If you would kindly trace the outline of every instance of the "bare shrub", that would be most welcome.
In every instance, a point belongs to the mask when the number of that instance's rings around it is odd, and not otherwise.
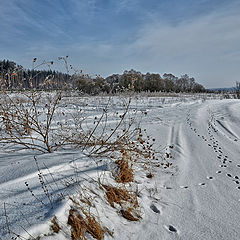
[[[18,150],[24,149],[35,150],[42,152],[52,152],[60,148],[76,148],[80,149],[88,155],[100,156],[114,150],[122,145],[124,141],[129,140],[135,135],[137,130],[135,118],[136,113],[129,112],[131,97],[127,102],[123,103],[121,114],[109,113],[109,109],[112,109],[110,96],[106,105],[102,110],[101,117],[92,119],[84,109],[84,106],[77,108],[73,111],[66,108],[64,101],[62,101],[62,92],[60,91],[46,93],[44,92],[26,92],[15,94],[10,94],[5,91],[1,93],[0,116],[0,143],[5,149]],[[78,106],[78,102],[70,103],[73,107]],[[79,102],[82,99],[74,99]],[[89,120],[91,123],[91,127],[89,127]],[[109,117],[113,118],[110,122]]]
[[[61,91],[54,94],[45,94],[41,92],[27,92],[16,95],[10,95],[6,92],[3,92],[1,96],[0,113],[0,143],[7,148],[20,147],[16,150],[25,149],[37,150],[41,152],[53,152],[61,142],[58,144],[54,138],[54,133],[53,124],[55,113],[61,99]]]

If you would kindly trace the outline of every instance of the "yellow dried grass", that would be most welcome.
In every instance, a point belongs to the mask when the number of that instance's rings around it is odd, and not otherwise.
[[[90,234],[93,237],[98,240],[102,240],[104,237],[104,233],[107,231],[105,227],[104,230],[99,223],[95,218],[95,217],[81,209],[82,213],[82,215],[74,209],[69,209],[68,223],[71,227],[71,236],[72,240],[85,240],[86,238],[86,232]]]

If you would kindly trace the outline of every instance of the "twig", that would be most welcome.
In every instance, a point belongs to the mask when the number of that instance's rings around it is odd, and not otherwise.
[[[7,213],[6,208],[6,204],[4,201],[4,214],[6,222],[7,230],[8,230],[8,234],[12,234],[11,233],[9,225]]]

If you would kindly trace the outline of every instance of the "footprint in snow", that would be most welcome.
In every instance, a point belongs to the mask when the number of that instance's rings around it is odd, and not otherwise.
[[[228,166],[226,165],[220,165],[220,167],[225,168]]]
[[[207,179],[212,180],[213,180],[213,177],[212,176],[208,176]]]
[[[167,225],[169,226],[165,226],[165,227],[168,231],[173,233],[177,233],[177,229],[173,226],[171,225]]]
[[[158,214],[160,214],[160,210],[153,204],[151,204],[150,209],[154,212]]]

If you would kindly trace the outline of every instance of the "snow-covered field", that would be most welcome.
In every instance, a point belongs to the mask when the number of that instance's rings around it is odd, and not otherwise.
[[[166,168],[153,165],[151,169],[154,178],[147,178],[142,165],[136,163],[135,170],[135,185],[138,189],[138,200],[142,219],[138,221],[129,221],[121,216],[117,210],[106,204],[104,193],[96,193],[93,200],[97,210],[96,214],[104,226],[113,232],[113,236],[105,233],[105,239],[175,239],[192,240],[223,239],[236,240],[240,239],[240,126],[240,101],[232,99],[210,99],[206,97],[185,96],[180,98],[174,97],[144,97],[133,98],[131,109],[136,109],[144,113],[141,120],[141,126],[154,141],[154,149],[161,152],[162,156],[173,164]],[[85,186],[93,191],[97,190],[91,185],[100,175],[111,181],[111,175],[109,171],[111,164],[108,158],[97,161],[82,154],[79,150],[59,150],[53,153],[37,154],[30,151],[26,152],[0,152],[0,239],[35,239],[39,236],[43,239],[70,239],[70,227],[67,223],[68,213],[72,203],[67,196],[76,195]],[[86,106],[93,117],[101,114],[101,103],[107,102],[103,97],[91,97],[83,102],[89,102]],[[50,220],[55,214],[62,230],[57,234],[52,232]],[[44,178],[44,182],[47,183],[50,200],[46,197],[44,189],[39,180],[39,173],[38,166]],[[116,97],[114,108],[120,108]],[[73,105],[65,103],[66,108]],[[38,163],[33,159],[35,155]],[[9,229],[13,234],[8,234]],[[22,235],[17,238],[17,234]],[[86,236],[91,239],[90,235]]]

